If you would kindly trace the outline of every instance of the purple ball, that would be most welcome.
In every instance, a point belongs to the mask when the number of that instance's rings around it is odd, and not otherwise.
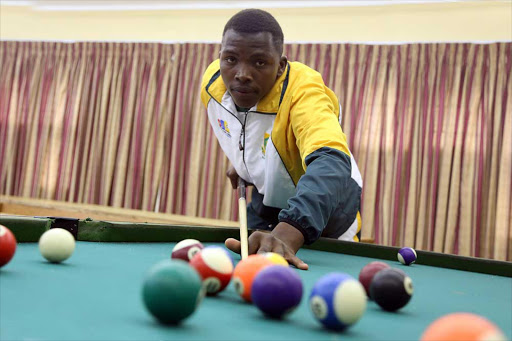
[[[295,309],[299,305],[302,298],[303,290],[302,280],[295,270],[289,267],[278,265],[274,265],[265,268],[257,274],[253,282],[251,290],[253,303],[265,314],[270,317],[277,318],[281,318]]]
[[[409,247],[402,247],[398,252],[397,257],[400,262],[405,265],[409,265],[415,262],[417,258],[417,256],[415,250]]]

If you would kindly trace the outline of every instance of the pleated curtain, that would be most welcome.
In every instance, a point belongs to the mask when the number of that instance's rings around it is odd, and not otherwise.
[[[201,77],[208,64],[218,57],[220,45],[208,43],[70,43],[1,41],[0,46],[0,194],[120,207],[212,218],[237,220],[236,197],[224,174],[229,164],[213,135],[199,96]],[[343,112],[343,128],[364,180],[362,208],[363,236],[383,245],[408,245],[419,249],[512,261],[512,43],[473,44],[469,43],[383,45],[347,44],[295,44],[285,45],[285,53],[289,60],[300,61],[318,70],[326,83],[338,95]]]

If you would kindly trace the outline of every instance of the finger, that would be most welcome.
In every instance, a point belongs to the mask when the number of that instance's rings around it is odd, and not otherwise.
[[[285,258],[286,260],[286,246],[285,248],[284,244],[280,243],[278,249],[273,252],[275,252],[279,254]]]
[[[272,252],[276,253],[280,255],[291,265],[292,259],[295,256],[291,250],[288,250],[284,243],[278,243],[277,244]]]
[[[259,250],[256,252],[259,254],[263,254],[268,252],[272,252],[280,254],[284,256],[284,251],[285,249],[283,243],[272,237],[269,234],[265,234],[262,238],[261,242],[260,243]]]
[[[261,242],[261,241],[264,237],[263,233],[259,231],[254,231],[250,236],[248,240],[248,252],[249,254],[253,254],[257,253],[260,248]]]
[[[256,252],[258,254],[263,254],[274,251],[271,244],[266,242],[261,242],[258,249]]]
[[[294,255],[286,258],[290,264],[301,270],[308,270],[309,267],[308,264],[307,264],[297,257],[297,256]]]
[[[241,252],[241,242],[233,238],[228,238],[225,242],[225,246],[230,250],[236,253],[240,254]]]

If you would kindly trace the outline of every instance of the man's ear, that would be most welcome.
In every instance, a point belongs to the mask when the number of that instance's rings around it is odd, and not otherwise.
[[[280,59],[279,64],[279,68],[277,73],[277,77],[275,78],[278,78],[283,74],[286,69],[287,63],[288,62],[286,56],[282,56]]]

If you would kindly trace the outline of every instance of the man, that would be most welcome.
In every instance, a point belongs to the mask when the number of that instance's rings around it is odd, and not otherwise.
[[[334,93],[326,87],[319,73],[298,62],[288,62],[283,53],[283,33],[275,18],[265,11],[249,8],[238,13],[229,20],[224,28],[220,57],[209,66],[203,77],[201,97],[208,111],[209,120],[219,142],[232,165],[227,174],[236,189],[238,176],[254,186],[252,200],[248,207],[248,228],[263,230],[271,230],[271,234],[257,231],[249,236],[249,254],[273,251],[283,255],[290,263],[300,269],[307,269],[308,265],[297,257],[296,253],[303,245],[312,243],[321,236],[358,241],[361,227],[359,212],[362,181],[357,165],[352,157],[340,125],[341,115],[339,103]],[[227,239],[226,246],[233,251],[240,252],[240,242],[234,239]]]

